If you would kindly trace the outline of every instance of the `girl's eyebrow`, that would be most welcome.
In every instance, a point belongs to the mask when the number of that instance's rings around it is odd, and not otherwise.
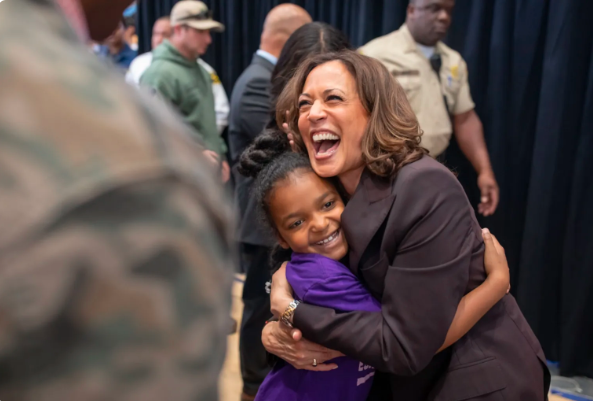
[[[326,192],[320,196],[316,199],[316,203],[319,203],[325,199],[325,198],[331,194],[331,192],[327,191],[329,192]]]
[[[298,212],[294,212],[282,218],[282,221],[285,222],[288,220],[298,217],[302,214],[301,213],[300,211]],[[328,191],[316,198],[316,203],[320,203],[321,202],[330,195],[331,195],[331,191]]]
[[[286,221],[294,218],[299,217],[300,213],[301,212],[295,212],[285,216],[282,220],[283,222],[287,222]]]

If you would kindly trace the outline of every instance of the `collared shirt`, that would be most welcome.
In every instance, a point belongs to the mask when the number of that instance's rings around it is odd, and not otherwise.
[[[56,2],[66,17],[70,24],[77,34],[82,42],[86,42],[89,38],[89,34],[87,22],[82,8],[78,0],[56,0]]]
[[[464,113],[474,108],[469,86],[467,66],[461,55],[441,42],[436,44],[433,51],[441,55],[442,63],[440,71],[440,81],[431,66],[430,62],[413,38],[405,23],[400,29],[370,42],[360,49],[361,53],[379,59],[397,80],[406,92],[409,101],[418,119],[420,126],[424,133],[422,139],[422,145],[429,150],[432,156],[438,156],[448,147],[453,129],[450,116]],[[448,111],[442,95],[447,98]]]
[[[432,57],[435,52],[435,46],[426,46],[418,43],[416,44],[419,49],[426,58],[429,59]]]
[[[278,60],[278,58],[267,52],[263,50],[259,49],[256,52],[256,54],[271,62],[274,66],[277,64]]]

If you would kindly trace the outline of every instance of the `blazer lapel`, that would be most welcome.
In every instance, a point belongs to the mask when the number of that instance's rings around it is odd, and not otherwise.
[[[358,265],[363,254],[377,231],[389,213],[395,197],[392,193],[392,181],[379,177],[365,170],[361,178],[361,181],[355,193],[348,203],[342,215],[342,223],[350,249],[349,264],[350,270],[356,275],[358,271]]]

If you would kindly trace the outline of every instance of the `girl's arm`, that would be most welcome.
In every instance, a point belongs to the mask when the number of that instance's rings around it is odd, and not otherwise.
[[[466,334],[494,305],[508,293],[510,277],[508,266],[504,252],[494,235],[490,234],[488,230],[484,228],[483,233],[484,242],[494,246],[487,246],[485,252],[484,259],[485,269],[488,275],[487,279],[479,286],[462,298],[459,304],[455,315],[446,337],[445,341],[437,353],[447,348],[456,342]]]
[[[494,236],[484,231],[483,236],[485,244],[485,269],[488,275],[484,283],[462,298],[460,302],[443,344],[437,353],[451,345],[462,337],[478,322],[480,318],[508,292],[509,284],[509,278],[508,267],[503,249]],[[276,323],[267,325],[262,336],[262,340],[267,350],[272,353],[278,355],[299,369],[305,369],[323,371],[334,369],[338,366],[334,364],[320,364],[316,367],[311,367],[310,362],[315,357],[321,363],[340,355],[331,352],[323,347],[311,343],[301,338],[301,332],[297,330],[287,330],[283,324]],[[322,306],[327,303],[327,299],[315,295],[327,295],[328,291],[318,291],[314,288],[308,292],[308,300]],[[285,279],[286,274],[274,275],[274,280]],[[294,352],[288,352],[285,350],[294,348]],[[356,291],[348,291],[349,295]],[[303,355],[300,357],[292,357],[295,355]]]

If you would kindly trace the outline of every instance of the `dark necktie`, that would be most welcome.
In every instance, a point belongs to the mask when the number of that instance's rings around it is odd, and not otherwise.
[[[442,66],[442,59],[440,54],[436,52],[434,52],[432,56],[431,56],[429,60],[432,68],[433,70],[436,74],[439,81],[439,85],[441,83],[440,70]],[[446,109],[451,118],[450,114],[448,102],[446,97],[443,93],[443,98]]]
[[[442,61],[440,53],[434,52],[432,56],[430,58],[430,63],[433,70],[436,74],[440,83],[440,70],[442,65]]]

